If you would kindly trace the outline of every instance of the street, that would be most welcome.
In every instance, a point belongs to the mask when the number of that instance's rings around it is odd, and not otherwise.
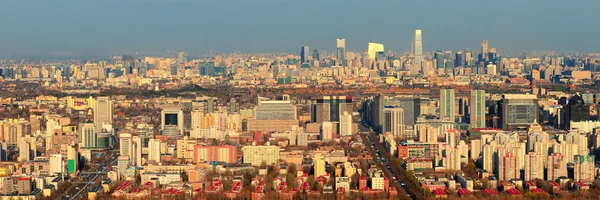
[[[103,158],[106,158],[98,163],[90,163],[91,167],[86,171],[82,171],[79,175],[79,180],[72,185],[65,193],[61,195],[58,199],[69,200],[78,199],[76,200],[83,199],[87,196],[87,191],[93,186],[103,180],[107,177],[106,173],[108,172],[110,166],[116,165],[117,160],[116,151],[112,150],[108,155]]]

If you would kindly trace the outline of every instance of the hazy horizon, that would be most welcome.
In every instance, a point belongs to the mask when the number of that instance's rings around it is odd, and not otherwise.
[[[481,39],[489,40],[489,46],[508,52],[522,52],[536,50],[600,52],[600,28],[596,26],[596,8],[600,7],[600,1],[584,0],[567,1],[551,0],[506,0],[497,2],[476,0],[434,1],[414,1],[308,0],[303,1],[283,0],[223,0],[217,1],[195,0],[130,0],[78,1],[74,0],[56,1],[4,1],[0,11],[0,56],[47,55],[52,52],[69,52],[91,55],[104,55],[128,52],[159,53],[171,51],[186,51],[191,56],[208,51],[225,53],[237,51],[250,53],[267,52],[299,53],[301,45],[308,45],[311,51],[316,49],[334,52],[336,38],[345,38],[347,51],[362,52],[366,50],[368,41],[383,43],[387,51],[404,52],[411,50],[411,42],[415,29],[423,30],[423,51],[430,52],[439,49],[455,50],[467,48],[478,51]]]

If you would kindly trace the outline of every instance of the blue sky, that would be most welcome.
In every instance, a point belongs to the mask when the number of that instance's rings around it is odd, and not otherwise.
[[[498,1],[478,0],[421,0],[417,1],[393,0],[194,0],[104,0],[98,1],[74,0],[41,1],[25,0],[13,1],[3,0],[0,4],[0,56],[23,55],[46,55],[50,52],[77,52],[102,55],[129,52],[161,53],[169,51],[187,51],[192,56],[205,52],[281,52],[298,53],[302,44],[331,52],[335,49],[335,38],[340,37],[346,38],[348,51],[365,51],[369,41],[384,43],[387,49],[399,52],[410,51],[411,40],[415,29],[422,29],[424,51],[434,51],[438,49],[458,50],[468,48],[477,50],[482,39],[488,39],[491,46],[510,52],[538,50],[600,52],[600,29],[597,12],[600,5],[599,0],[502,0]]]

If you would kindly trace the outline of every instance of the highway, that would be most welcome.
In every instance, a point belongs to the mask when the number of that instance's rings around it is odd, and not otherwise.
[[[87,196],[87,192],[95,185],[106,178],[109,167],[115,165],[117,161],[117,156],[115,150],[111,150],[109,154],[105,155],[104,160],[99,161],[99,163],[90,163],[91,167],[86,171],[82,171],[79,175],[79,179],[77,182],[73,182],[72,186],[64,193],[57,199],[68,200],[76,200],[83,199]]]

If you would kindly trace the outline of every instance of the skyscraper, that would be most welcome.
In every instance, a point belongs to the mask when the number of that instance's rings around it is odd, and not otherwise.
[[[309,47],[305,45],[301,47],[300,57],[301,63],[301,64],[308,63],[308,61]]]
[[[336,41],[337,52],[336,53],[336,58],[338,62],[338,65],[343,66],[347,66],[346,58],[345,39],[343,38],[337,38]]]
[[[382,132],[384,133],[389,132],[395,137],[399,137],[404,135],[404,110],[401,108],[387,107],[383,109],[384,115],[383,128]]]
[[[567,177],[567,163],[562,154],[558,153],[552,153],[547,159],[547,180],[550,181],[554,181],[558,179],[559,177],[563,176]]]
[[[470,122],[471,128],[485,128],[486,126],[485,116],[486,114],[485,107],[485,90],[471,90],[470,99]]]
[[[377,53],[382,52],[384,52],[384,45],[382,44],[369,42],[368,45],[368,59],[375,60]]]
[[[108,98],[110,97],[98,97],[95,103],[95,107],[93,111],[94,113],[94,121],[95,127],[97,131],[101,131],[103,129],[103,125],[108,124],[112,124],[113,122],[113,106],[112,101]],[[113,130],[109,130],[107,131],[111,131]]]
[[[349,113],[353,112],[353,102],[351,96],[322,96],[324,97],[317,98],[311,107],[311,122],[321,123],[325,121],[338,122],[340,121],[340,117],[344,111]]]
[[[437,69],[443,69],[445,68],[444,53],[440,50],[439,50],[435,52],[435,56],[436,66]]]
[[[465,66],[465,55],[460,51],[455,54],[455,67],[461,67]]]
[[[517,164],[517,157],[512,154],[514,153],[507,153],[499,157],[499,168],[498,177],[500,181],[515,179],[518,179],[520,175],[519,170],[520,172],[520,169]]]
[[[82,127],[81,134],[82,132],[82,147],[96,147],[97,145],[97,134],[95,130],[94,124],[90,121],[87,121]]]
[[[505,94],[502,100],[499,101],[499,116],[501,117],[502,127],[504,130],[520,128],[527,129],[533,122],[538,121],[539,115],[539,109],[538,100],[536,95],[526,94]]]
[[[573,179],[576,181],[580,181],[588,183],[593,181],[595,177],[595,159],[594,155],[575,155],[574,158],[574,175]]]
[[[448,117],[453,123],[455,120],[455,93],[453,89],[442,89],[444,90],[440,90],[440,118]]]
[[[319,61],[320,59],[320,55],[318,50],[316,48],[313,52],[312,56],[313,60]]]
[[[480,61],[488,61],[488,41],[486,40],[482,40],[481,44],[481,48]]]
[[[415,30],[414,43],[414,56],[415,62],[414,66],[412,66],[410,70],[410,74],[414,75],[418,74],[422,67],[423,52],[422,51],[422,35],[421,30]]]
[[[341,116],[340,117],[340,124],[339,122],[340,129],[339,127],[340,136],[349,136],[353,134],[352,131],[352,114],[347,112],[348,111],[343,111]]]

